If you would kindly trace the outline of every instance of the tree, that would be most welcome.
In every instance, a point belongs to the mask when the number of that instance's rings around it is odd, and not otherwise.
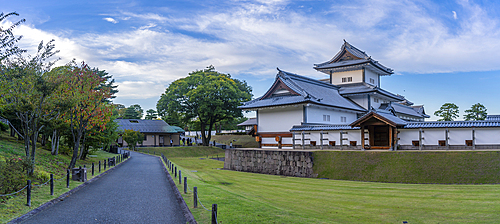
[[[136,104],[134,105],[132,105],[126,108],[124,113],[123,116],[124,119],[141,119],[143,114],[143,111],[140,105]]]
[[[144,139],[144,135],[141,132],[132,130],[128,130],[126,129],[122,135],[122,139],[126,142],[127,142],[129,149],[134,150],[134,152],[137,144],[138,143],[142,143]]]
[[[207,147],[211,138],[211,132],[215,123],[225,120],[243,116],[241,109],[238,108],[241,102],[250,100],[252,96],[250,87],[245,83],[236,79],[232,79],[230,75],[217,72],[213,66],[206,67],[206,69],[190,73],[188,77],[179,79],[175,81],[169,86],[161,97],[157,104],[157,111],[161,116],[176,114],[185,122],[190,122],[197,119],[200,123],[203,143]]]
[[[24,141],[26,158],[32,163],[28,170],[28,174],[32,176],[34,169],[35,161],[36,145],[39,134],[44,126],[44,121],[50,120],[58,116],[58,102],[54,98],[53,92],[59,84],[59,80],[50,80],[47,75],[55,61],[49,61],[47,60],[59,51],[54,51],[53,39],[45,45],[40,41],[37,53],[33,56],[22,56],[23,51],[18,51],[14,57],[7,58],[3,58],[0,64],[0,104],[0,111],[9,111],[14,114],[21,123],[21,133],[18,133]]]
[[[479,103],[477,103],[473,105],[472,104],[471,109],[465,110],[465,113],[464,118],[466,121],[475,120],[485,120],[487,116],[487,110],[485,106]]]
[[[146,114],[145,119],[150,120],[156,119],[158,116],[157,117],[157,112],[155,110],[151,109],[150,109],[146,111]]]
[[[99,131],[104,129],[106,124],[110,121],[112,113],[112,106],[108,101],[112,96],[112,86],[108,85],[110,81],[110,76],[101,77],[95,69],[90,69],[89,66],[82,62],[81,66],[77,66],[75,61],[68,65],[65,73],[60,73],[59,79],[64,80],[59,91],[64,98],[59,99],[62,101],[66,100],[70,107],[65,111],[63,115],[70,128],[71,135],[71,139],[73,143],[72,158],[68,168],[71,169],[75,166],[77,158],[82,158],[85,151],[82,149],[78,155],[81,144],[84,147],[86,132],[97,127]]]
[[[26,51],[21,49],[16,45],[18,41],[22,38],[22,36],[18,37],[15,37],[12,32],[13,29],[17,26],[26,21],[24,20],[26,19],[21,19],[9,27],[5,29],[1,27],[0,28],[0,62],[9,57]],[[16,15],[14,16],[19,16],[19,14],[12,12],[13,13],[3,14],[5,13],[0,13],[0,23],[8,17],[11,16]]]
[[[434,112],[434,116],[435,115],[443,118],[439,119],[437,120],[439,121],[452,121],[456,118],[458,117],[459,111],[459,107],[453,103],[444,103],[440,108],[440,109]]]

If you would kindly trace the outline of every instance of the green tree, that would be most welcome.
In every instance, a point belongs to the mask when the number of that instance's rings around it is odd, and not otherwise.
[[[453,103],[444,103],[440,108],[440,109],[434,112],[434,116],[438,116],[442,118],[437,120],[439,121],[452,121],[456,118],[458,117],[459,111],[459,107]]]
[[[125,129],[122,135],[122,139],[126,142],[127,142],[129,149],[134,150],[136,149],[136,145],[139,143],[142,143],[144,139],[144,135],[138,131],[130,130]]]
[[[477,120],[485,120],[487,116],[487,110],[485,106],[479,103],[477,103],[473,105],[472,104],[471,109],[465,110],[465,113],[464,118],[466,121]]]
[[[21,49],[16,45],[18,41],[22,38],[22,36],[16,37],[13,35],[12,30],[17,26],[26,21],[24,20],[26,19],[21,19],[9,27],[8,28],[4,28],[0,27],[0,62],[9,57],[26,51]],[[14,15],[19,16],[20,15],[14,12],[6,14],[2,13],[0,13],[0,24],[7,18]]]
[[[158,113],[162,116],[176,114],[185,122],[190,122],[197,119],[200,122],[203,144],[207,146],[211,138],[211,132],[215,123],[243,116],[241,109],[238,108],[241,102],[250,100],[252,96],[250,87],[245,83],[236,79],[232,79],[230,75],[217,72],[213,66],[209,66],[208,68],[190,73],[188,77],[176,80],[169,86],[161,97],[157,104]]]
[[[145,119],[150,120],[156,119],[158,116],[157,117],[157,113],[154,109],[150,109],[146,111],[146,114]]]
[[[136,104],[134,105],[132,105],[126,108],[124,113],[123,115],[123,119],[141,119],[143,115],[143,111],[140,105]]]

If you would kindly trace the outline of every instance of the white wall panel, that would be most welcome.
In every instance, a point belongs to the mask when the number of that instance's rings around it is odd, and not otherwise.
[[[476,133],[476,145],[485,144],[500,144],[500,128],[477,128],[475,129]]]
[[[295,125],[301,125],[303,118],[303,110],[302,106],[292,106],[284,108],[268,109],[258,110],[258,132],[288,132]]]
[[[356,113],[352,113],[335,110],[325,108],[321,108],[312,106],[308,106],[310,107],[307,107],[307,123],[312,123],[333,124],[349,124],[353,122],[357,119],[357,117]],[[329,115],[330,117],[330,121],[323,121],[323,115]],[[346,122],[341,122],[341,117],[346,117]]]
[[[351,83],[362,82],[362,70],[357,70],[353,71],[337,72],[332,74],[332,84],[342,84]],[[352,77],[352,82],[342,82],[342,78],[346,78],[347,77]]]

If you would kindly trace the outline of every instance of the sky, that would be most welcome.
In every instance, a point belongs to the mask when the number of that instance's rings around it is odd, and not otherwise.
[[[0,25],[4,27],[23,18],[27,21],[13,30],[15,34],[24,36],[18,45],[34,55],[37,44],[55,39],[56,48],[60,50],[58,65],[63,65],[74,59],[106,71],[115,78],[119,91],[114,102],[126,105],[140,104],[144,110],[156,108],[156,103],[170,83],[196,70],[201,70],[212,64],[220,72],[230,74],[234,78],[246,81],[253,89],[254,98],[263,95],[274,82],[278,67],[282,70],[317,79],[328,78],[325,74],[315,71],[312,65],[328,61],[339,51],[344,39],[387,67],[394,69],[395,74],[381,78],[381,87],[393,93],[403,95],[416,105],[424,105],[426,113],[432,116],[429,120],[439,119],[432,114],[444,103],[450,102],[459,105],[461,121],[466,110],[476,103],[482,103],[488,110],[488,114],[500,114],[500,3],[491,0],[426,1],[388,0],[304,1],[269,0],[246,1],[232,0],[192,0],[180,1],[158,0],[139,1],[109,0],[66,1],[52,0],[0,0],[0,13],[18,12],[21,16],[12,16]],[[248,117],[255,116],[249,112]]]

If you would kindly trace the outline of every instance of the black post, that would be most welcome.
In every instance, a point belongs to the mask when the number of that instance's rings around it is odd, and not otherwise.
[[[66,180],[67,188],[69,188],[69,181],[70,175],[70,171],[68,168],[67,173],[67,179]]]
[[[187,177],[184,177],[184,193],[187,194]]]
[[[181,170],[179,170],[179,184],[181,184],[182,183],[181,178]]]
[[[30,207],[31,205],[31,180],[27,180],[27,205],[28,206]]]
[[[92,176],[94,176],[94,163],[92,163]]]
[[[53,195],[54,195],[54,181],[53,174],[50,174],[50,194]]]
[[[155,152],[154,150],[154,155],[156,155]]]
[[[104,160],[104,172],[106,169],[106,160]]]
[[[197,193],[197,187],[195,187],[193,188],[194,202],[194,208],[197,208],[197,196],[198,198]]]
[[[217,224],[217,204],[212,204],[212,224]]]
[[[174,167],[173,163],[172,166],[171,171],[173,175],[174,172],[173,165]]]
[[[99,173],[101,173],[101,161],[99,161]]]
[[[173,168],[175,169],[174,176],[177,177],[177,167]]]

